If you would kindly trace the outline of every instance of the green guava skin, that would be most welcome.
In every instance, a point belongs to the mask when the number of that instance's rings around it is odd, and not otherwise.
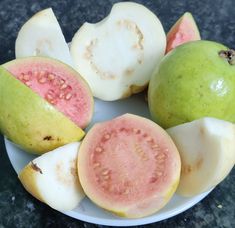
[[[65,144],[81,140],[85,134],[82,129],[81,129],[46,101],[17,79],[1,66],[0,67],[0,131],[9,139],[20,146],[22,149],[35,154],[42,154]]]
[[[219,56],[219,51],[224,50],[228,50],[228,48],[218,43],[210,41],[201,40],[187,43],[176,48],[170,52],[163,58],[159,68],[152,76],[150,81],[148,93],[149,108],[153,120],[159,124],[164,128],[169,128],[187,122],[204,117],[213,117],[233,122],[235,122],[235,65],[230,65],[226,59]]]

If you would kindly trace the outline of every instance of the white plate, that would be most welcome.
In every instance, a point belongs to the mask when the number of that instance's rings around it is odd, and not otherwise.
[[[74,218],[88,222],[96,224],[114,226],[124,226],[141,225],[155,222],[171,217],[180,213],[186,210],[194,205],[204,198],[210,191],[194,197],[188,198],[182,197],[175,194],[168,204],[164,208],[158,212],[150,216],[144,218],[138,219],[125,219],[117,217],[99,208],[92,203],[89,199],[85,198],[80,204],[77,208],[72,211],[66,212],[62,212],[65,214]],[[92,123],[89,127],[91,127],[94,123],[106,120],[111,119],[117,116],[128,112],[139,115],[149,118],[149,114],[147,104],[145,100],[143,94],[139,94],[127,99],[119,101],[113,102],[106,102],[98,100],[95,101],[95,111]],[[24,152],[17,147],[12,143],[6,139],[5,140],[6,148],[10,161],[14,168],[17,173],[30,161],[36,156]]]

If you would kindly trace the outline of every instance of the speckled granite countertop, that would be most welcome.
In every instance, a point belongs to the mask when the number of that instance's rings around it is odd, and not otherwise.
[[[24,22],[37,11],[50,6],[54,9],[56,15],[61,25],[67,41],[70,41],[73,35],[84,21],[95,22],[103,18],[109,12],[111,5],[117,1],[113,0],[105,1],[85,0],[87,1],[76,1],[68,0],[52,1],[8,0],[0,0],[0,64],[5,62],[14,58],[14,43],[19,29]],[[32,197],[24,190],[17,178],[17,176],[12,167],[7,156],[2,136],[0,134],[0,228],[29,227],[102,227],[73,219],[49,208]],[[145,1],[136,1],[144,4],[157,14],[161,20],[166,31],[168,31],[171,25],[186,11],[192,12],[197,22],[201,32],[202,38],[221,42],[231,47],[235,47],[235,19],[233,18],[235,6],[234,0],[217,0],[199,1],[189,0],[185,1],[177,0],[173,1],[167,0],[147,0]],[[234,186],[235,178],[235,170],[233,169],[229,176],[218,186],[203,200],[192,208],[172,218],[156,223],[148,225],[148,227],[168,227],[172,228],[189,227],[223,227],[230,228],[235,227],[235,190]]]

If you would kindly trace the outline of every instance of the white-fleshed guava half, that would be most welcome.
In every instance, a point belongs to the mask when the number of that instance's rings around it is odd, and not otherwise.
[[[66,211],[74,209],[85,196],[79,181],[77,170],[77,156],[80,143],[76,142],[75,143],[71,143],[44,154],[30,162],[28,165],[23,168],[19,175],[20,180],[27,191],[39,200],[45,203],[51,207],[57,210],[62,211]]]
[[[86,79],[92,90],[94,96],[103,100],[111,101],[120,99],[141,91],[146,87],[154,70],[158,65],[164,55],[166,46],[166,38],[164,30],[160,21],[154,13],[142,5],[130,2],[115,3],[110,13],[107,17],[98,23],[92,24],[85,22],[73,37],[70,50],[73,61],[78,72]]]
[[[32,17],[23,25],[18,34],[15,45],[15,52],[16,58],[32,56],[46,56],[57,59],[69,65],[73,66],[73,65],[69,49],[64,37],[62,31],[58,22],[51,8],[48,8],[37,13]]]
[[[181,157],[181,161],[182,165],[180,182],[177,191],[180,195],[187,196],[193,196],[209,190],[218,184],[229,174],[235,163],[235,125],[229,122],[210,117],[206,117],[201,119],[180,125],[167,129],[167,131],[171,136],[177,147]]]

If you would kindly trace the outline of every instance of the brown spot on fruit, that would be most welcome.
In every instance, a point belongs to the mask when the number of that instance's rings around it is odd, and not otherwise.
[[[52,136],[46,136],[42,139],[45,140],[49,141],[53,140],[53,137]]]
[[[38,173],[43,174],[42,170],[37,166],[37,164],[32,161],[31,164],[31,168],[37,172],[40,172]]]

